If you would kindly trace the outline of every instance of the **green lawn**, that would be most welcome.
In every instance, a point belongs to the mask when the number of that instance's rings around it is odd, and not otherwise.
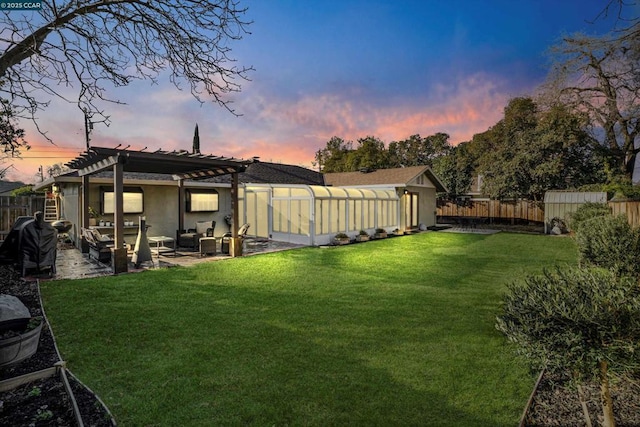
[[[572,239],[503,233],[489,236],[443,233],[426,233],[334,248],[310,248],[136,274],[74,281],[42,282],[43,300],[61,351],[71,370],[103,398],[121,426],[304,425],[318,426],[339,425],[516,426],[536,378],[515,355],[504,337],[493,326],[505,284],[527,272],[536,272],[556,264],[576,263],[576,252]]]

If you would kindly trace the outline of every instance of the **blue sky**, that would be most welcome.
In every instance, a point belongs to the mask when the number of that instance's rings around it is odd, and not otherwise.
[[[111,118],[111,126],[95,125],[91,144],[98,146],[130,145],[132,149],[190,149],[195,123],[199,125],[202,153],[246,158],[258,156],[263,160],[310,166],[315,152],[334,135],[353,141],[372,134],[388,142],[417,134],[449,133],[454,144],[468,139],[498,122],[509,98],[530,94],[544,79],[550,64],[545,52],[564,35],[579,31],[599,35],[612,28],[612,19],[591,23],[608,2],[604,0],[519,0],[331,1],[240,0],[249,8],[246,19],[254,21],[243,41],[230,44],[239,65],[255,67],[240,93],[231,95],[232,107],[243,116],[236,117],[212,102],[201,106],[188,92],[175,89],[163,74],[157,86],[141,80],[126,88],[110,89],[108,95],[128,105],[103,105]],[[84,150],[83,116],[76,107],[54,99],[51,108],[40,115],[41,126],[47,129],[56,146],[45,141],[27,122],[22,123],[33,149],[15,162],[7,177],[32,182],[38,166],[68,161]]]

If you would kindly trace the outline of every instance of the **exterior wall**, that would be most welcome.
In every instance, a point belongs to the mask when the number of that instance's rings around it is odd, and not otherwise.
[[[409,198],[410,198],[412,193],[418,195],[417,218],[418,227],[421,225],[425,227],[436,225],[436,189],[434,188],[414,186],[407,186],[405,190],[409,193],[402,193],[400,204],[400,229],[405,230],[412,228],[408,222],[410,215],[409,210],[411,206]]]
[[[146,224],[150,226],[147,232],[148,236],[163,236],[175,237],[178,229],[178,185],[153,185],[145,184],[141,185],[126,183],[125,186],[133,186],[142,188],[143,194],[143,212],[138,214],[124,214],[124,221],[132,221],[137,225],[141,216],[146,218]],[[72,222],[73,226],[69,233],[70,237],[79,248],[80,242],[81,214],[82,203],[81,198],[81,185],[77,183],[61,183],[62,192],[60,197],[61,203],[61,216]],[[216,188],[219,195],[219,212],[201,212],[195,213],[185,212],[184,221],[185,228],[194,228],[196,221],[216,221],[215,236],[219,237],[230,229],[223,218],[231,212],[231,196],[229,188]],[[90,183],[89,198],[89,205],[101,213],[101,199],[100,186],[110,186],[106,183]],[[138,232],[134,229],[125,230],[125,243],[134,244]],[[113,222],[113,214],[101,214],[99,220]]]

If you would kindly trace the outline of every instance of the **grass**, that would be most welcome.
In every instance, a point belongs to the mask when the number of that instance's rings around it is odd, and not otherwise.
[[[84,280],[41,283],[45,306],[63,355],[72,370],[106,401],[121,426],[220,425],[357,425],[514,426],[517,422],[536,379],[493,325],[506,284],[528,272],[538,272],[555,264],[574,263],[577,255],[571,239],[503,233],[489,236],[443,233],[427,233],[335,248],[310,248],[171,269]]]

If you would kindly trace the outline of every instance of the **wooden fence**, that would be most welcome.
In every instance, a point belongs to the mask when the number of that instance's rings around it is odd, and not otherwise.
[[[609,201],[608,204],[612,211],[613,215],[618,215],[623,214],[627,216],[627,219],[631,226],[636,227],[640,226],[640,201]]]
[[[34,213],[38,211],[44,211],[44,196],[36,195],[31,196],[20,196],[16,197],[10,196],[0,196],[0,240],[4,240],[6,236],[15,222],[16,218],[20,216],[33,216]]]
[[[471,200],[461,204],[457,204],[453,202],[438,202],[437,209],[437,215],[439,218],[446,217],[465,217],[489,219],[489,221],[498,220],[521,220],[533,222],[544,222],[544,210],[542,206],[535,202],[526,200],[520,200],[516,202],[502,202],[495,200],[485,200],[473,201]]]
[[[525,200],[521,200],[517,202],[502,202],[495,200],[482,200],[480,201],[468,201],[462,204],[458,204],[450,202],[438,202],[437,209],[438,218],[446,217],[457,218],[480,218],[492,220],[522,220],[544,223],[544,207],[535,202]],[[608,203],[614,215],[625,214],[632,227],[640,227],[640,201],[609,201]]]

